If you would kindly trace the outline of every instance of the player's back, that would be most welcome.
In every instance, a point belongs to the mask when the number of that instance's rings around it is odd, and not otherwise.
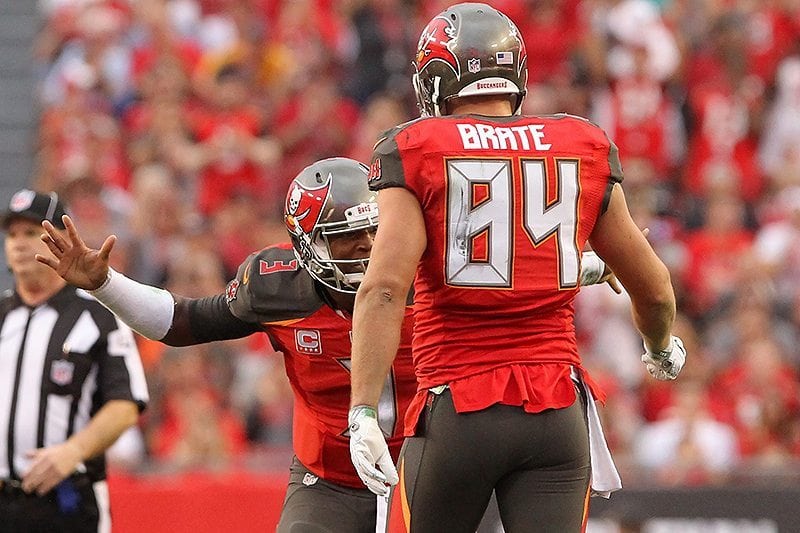
[[[519,362],[554,362],[579,363],[574,333],[572,303],[579,286],[580,256],[614,181],[622,180],[616,149],[601,129],[583,119],[567,115],[492,117],[469,115],[419,119],[394,129],[378,145],[371,184],[375,189],[399,184],[411,190],[419,199],[425,219],[428,243],[415,282],[415,323],[414,356],[422,386],[445,382],[498,365]]]

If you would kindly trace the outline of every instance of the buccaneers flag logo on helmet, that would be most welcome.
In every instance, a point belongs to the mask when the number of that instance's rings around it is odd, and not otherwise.
[[[460,80],[460,63],[450,47],[457,37],[457,30],[450,20],[443,16],[436,16],[423,31],[420,37],[416,59],[416,69],[419,73],[430,63],[434,61],[441,61],[450,67]]]
[[[291,232],[296,235],[304,234],[310,235],[321,217],[323,208],[328,198],[332,176],[330,172],[324,183],[319,188],[307,189],[295,181],[292,185],[292,189],[287,197],[285,209],[285,222]]]

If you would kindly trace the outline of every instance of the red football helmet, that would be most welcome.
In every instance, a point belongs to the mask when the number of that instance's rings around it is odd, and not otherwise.
[[[367,267],[368,259],[334,258],[330,250],[329,237],[378,227],[378,211],[375,193],[369,190],[367,185],[368,167],[360,162],[345,158],[328,158],[312,164],[299,173],[289,186],[285,204],[284,219],[298,260],[311,276],[327,287],[340,292],[355,293]]]
[[[465,96],[507,94],[513,96],[512,105],[515,113],[519,112],[526,91],[527,75],[527,53],[521,34],[514,23],[505,15],[489,5],[477,3],[463,3],[452,6],[432,19],[421,34],[415,59],[413,63],[416,71],[413,77],[413,83],[421,116],[439,116],[445,114],[445,104],[449,99]]]

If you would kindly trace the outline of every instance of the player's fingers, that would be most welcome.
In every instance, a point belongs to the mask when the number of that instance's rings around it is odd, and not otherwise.
[[[44,256],[36,253],[35,258],[37,261],[46,265],[54,270],[57,270],[59,263],[54,259],[50,257]]]
[[[381,496],[387,496],[389,492],[389,488],[384,481],[368,477],[361,477],[362,481],[372,493]]]
[[[399,481],[399,477],[395,466],[388,451],[379,458],[377,463],[384,475],[387,483],[392,486],[397,484]]]
[[[608,284],[616,294],[620,294],[622,293],[622,289],[617,278],[613,276],[608,280]]]
[[[64,251],[49,234],[41,234],[40,238],[47,246],[54,256],[60,259],[63,255]]]
[[[49,220],[44,220],[41,224],[46,234],[52,237],[57,236],[57,232],[56,232],[55,228]]]
[[[78,233],[77,229],[74,223],[71,218],[67,215],[62,215],[62,221],[66,229],[68,235],[73,246],[81,247],[85,246],[84,242]]]
[[[51,223],[46,220],[42,222],[42,226],[46,233],[42,235],[42,240],[44,241],[45,236],[61,251],[65,250],[66,246],[66,242]]]
[[[362,477],[362,479],[366,478],[375,480],[381,483],[386,483],[386,476],[365,458],[361,457],[358,460],[357,470]]]
[[[25,473],[22,479],[22,488],[26,493],[31,493],[37,489],[41,483],[42,479],[43,471],[41,464],[35,461],[34,461],[27,473]]]
[[[389,491],[388,487],[383,483],[376,480],[370,479],[362,479],[362,480],[370,491],[374,494],[381,496],[387,496]]]
[[[109,235],[106,239],[101,247],[99,251],[99,257],[105,261],[108,261],[112,250],[117,239],[115,235]]]
[[[354,461],[357,472],[360,478],[370,491],[377,495],[386,496],[389,490],[386,484],[386,476],[372,464],[370,460],[363,456],[359,456]]]

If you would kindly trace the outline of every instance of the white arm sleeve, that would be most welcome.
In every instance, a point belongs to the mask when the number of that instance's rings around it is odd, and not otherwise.
[[[152,340],[160,340],[164,338],[172,325],[175,302],[171,293],[163,289],[139,283],[110,268],[109,274],[105,282],[98,289],[88,292],[135,331]]]

